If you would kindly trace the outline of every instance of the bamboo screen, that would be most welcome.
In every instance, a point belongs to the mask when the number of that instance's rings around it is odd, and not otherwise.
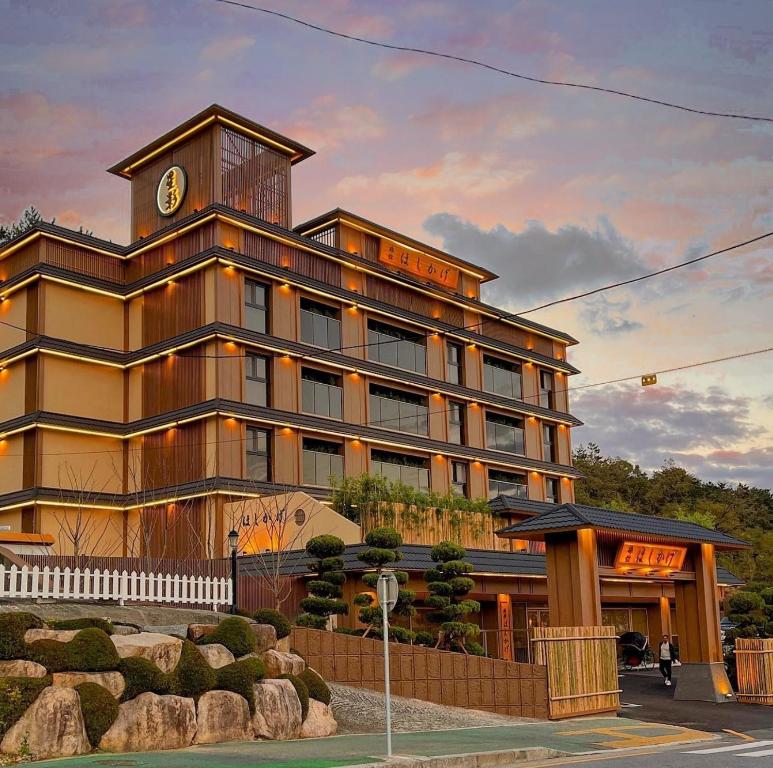
[[[268,222],[278,224],[286,228],[290,227],[290,159],[272,150],[258,141],[226,128],[221,128],[221,147],[222,197],[224,205],[246,212]]]
[[[737,700],[743,703],[747,703],[773,705],[773,638],[764,639],[756,638],[737,638],[735,645],[735,651],[738,687]]]
[[[532,632],[536,663],[547,667],[548,697],[549,716],[551,720],[609,711],[616,711],[619,707],[619,695],[615,628],[606,626],[584,627],[535,627]]]

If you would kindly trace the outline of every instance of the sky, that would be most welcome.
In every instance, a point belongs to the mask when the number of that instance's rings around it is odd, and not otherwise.
[[[271,16],[204,0],[0,0],[0,222],[12,221],[31,203],[48,219],[123,243],[128,241],[129,185],[103,170],[210,104],[217,102],[314,148],[318,154],[293,168],[294,224],[339,206],[489,268],[501,276],[483,292],[489,302],[513,312],[682,261],[773,230],[773,125],[695,115],[604,94],[528,83],[468,65],[346,42]],[[538,2],[534,0],[328,0],[324,3],[264,0],[265,6],[350,34],[473,58],[536,77],[599,85],[709,110],[773,116],[773,18],[768,0]],[[533,313],[528,317],[570,333],[582,343],[570,349],[570,360],[583,372],[570,380],[573,388],[773,346],[773,238],[659,278]],[[644,389],[636,382],[579,389],[571,395],[571,409],[586,425],[574,431],[574,443],[597,442],[606,455],[620,455],[651,471],[670,458],[705,480],[773,486],[773,353],[659,376],[659,384]]]

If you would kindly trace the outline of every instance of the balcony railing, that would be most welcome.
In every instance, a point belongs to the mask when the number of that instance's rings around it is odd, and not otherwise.
[[[301,309],[301,340],[305,343],[329,349],[338,349],[341,345],[341,320],[308,310]]]
[[[371,425],[410,433],[428,435],[428,410],[427,406],[370,394],[370,421]]]

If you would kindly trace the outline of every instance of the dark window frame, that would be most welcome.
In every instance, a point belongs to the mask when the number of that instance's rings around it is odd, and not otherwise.
[[[344,460],[343,445],[336,442],[304,437],[302,441],[302,464],[303,484],[315,487],[330,487],[330,477],[344,477]],[[339,461],[335,462],[331,459],[327,459],[328,467],[327,474],[320,479],[320,471],[319,464],[324,462],[323,456],[337,457]],[[309,460],[314,462],[314,473],[308,474]],[[334,471],[334,464],[338,464],[338,471]]]
[[[270,333],[270,295],[271,289],[270,285],[250,278],[245,278],[244,300],[245,312],[245,326],[247,329],[266,334]],[[261,288],[263,291],[263,304],[259,304],[252,300],[252,293],[254,288]],[[263,320],[262,324],[263,328],[254,328],[249,321],[251,315],[262,316]]]
[[[271,447],[272,434],[271,430],[258,427],[247,426],[246,429],[246,443],[245,450],[246,468],[247,479],[259,482],[270,482],[272,479],[272,445]],[[250,456],[257,457],[265,457],[265,477],[255,477],[251,471],[251,463]],[[265,440],[265,450],[259,450],[261,435]]]
[[[484,423],[487,448],[525,457],[526,448],[525,427],[525,420],[521,417],[514,417],[486,411]],[[510,432],[513,436],[512,442],[513,448],[507,447],[509,441],[500,438],[506,438]]]
[[[458,401],[448,400],[448,442],[460,445],[466,445],[466,409],[464,403]],[[459,417],[457,421],[454,417],[457,413]],[[455,438],[458,432],[458,439]]]
[[[341,376],[314,368],[302,367],[301,372],[301,413],[315,415],[338,420],[343,420],[343,388]],[[318,397],[322,397],[323,387],[327,401],[327,409],[316,409]],[[307,402],[307,395],[310,391],[313,403]],[[331,390],[336,390],[335,396],[331,398]],[[309,382],[311,386],[306,386],[303,382]],[[311,409],[306,406],[312,405]]]
[[[245,353],[245,402],[250,404],[269,407],[271,402],[270,381],[270,358],[266,356],[251,352]],[[253,382],[258,385],[262,384],[264,392],[263,402],[255,402],[249,398],[249,382]],[[263,377],[255,374],[250,370],[255,360],[263,360],[265,368],[265,373]]]
[[[517,472],[510,472],[501,470],[489,469],[487,479],[489,499],[495,498],[500,495],[510,495],[516,498],[528,499],[528,478],[525,473]],[[512,478],[522,478],[523,482],[517,482]],[[503,486],[512,486],[512,488],[503,488]]]
[[[555,425],[544,423],[541,425],[543,460],[556,463],[557,459],[557,430]]]
[[[327,349],[341,349],[341,313],[339,308],[302,296],[300,300],[300,334],[302,342]]]
[[[555,376],[553,372],[545,369],[539,369],[538,375],[539,377],[539,405],[542,407],[555,410]],[[543,377],[547,377],[549,386],[543,386]]]
[[[483,391],[517,400],[523,400],[523,364],[519,361],[514,361],[489,355],[483,355]],[[508,382],[504,382],[504,378],[500,373],[498,376],[497,371],[507,373]]]
[[[464,345],[455,342],[446,341],[446,378],[449,383],[460,385],[464,385]],[[452,360],[451,350],[455,350],[458,354],[458,360]]]
[[[451,488],[452,492],[459,491],[458,495],[468,499],[469,491],[469,462],[453,460],[451,463]],[[461,482],[457,479],[456,472],[457,468],[463,470],[464,478]]]

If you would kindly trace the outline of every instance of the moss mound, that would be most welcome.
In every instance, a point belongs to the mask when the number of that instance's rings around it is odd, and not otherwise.
[[[111,671],[117,669],[120,662],[120,658],[113,643],[105,632],[96,628],[89,628],[79,631],[71,641],[64,643],[54,640],[46,639],[33,642],[27,646],[26,657],[45,666],[48,672],[81,671],[94,672]]]
[[[157,666],[147,659],[139,657],[130,657],[121,660],[118,668],[126,680],[126,687],[121,697],[121,701],[127,701],[134,698],[142,693],[151,692],[161,695],[169,693],[170,683],[169,676],[163,673]]]
[[[302,722],[305,721],[308,714],[309,706],[309,690],[303,681],[297,676],[289,674],[284,674],[277,679],[286,679],[290,681],[294,687],[300,701],[302,712]]]
[[[45,627],[44,622],[38,617],[33,614],[25,612],[18,613],[0,613],[0,659],[9,660],[25,658],[27,647],[24,641],[24,634],[28,629]]]
[[[47,624],[50,628],[60,630],[78,630],[92,628],[100,629],[108,635],[113,635],[113,626],[111,622],[105,619],[83,617],[85,618],[57,620],[47,620]]]
[[[15,677],[0,678],[0,738],[18,721],[27,709],[37,698],[42,691],[51,684],[51,678],[48,676],[41,678]]]
[[[260,609],[252,616],[257,623],[273,625],[276,630],[277,638],[281,639],[288,636],[291,631],[291,625],[289,619],[283,615],[280,611],[273,609]]]
[[[254,651],[256,647],[256,638],[249,624],[241,618],[234,616],[222,620],[217,626],[213,632],[200,638],[197,644],[207,644],[218,643],[223,645],[237,657],[243,656]]]
[[[216,684],[216,673],[209,665],[193,642],[186,640],[183,644],[179,661],[170,676],[170,694],[198,699],[201,695],[214,688]]]
[[[265,666],[259,658],[247,658],[233,663],[220,668],[215,671],[216,677],[216,688],[236,693],[242,696],[247,700],[251,714],[255,712],[254,685],[265,677]]]
[[[85,682],[76,686],[74,690],[78,692],[88,740],[93,748],[97,747],[102,737],[115,721],[119,712],[119,705],[113,696],[102,686],[92,682]]]
[[[322,677],[312,669],[307,667],[298,677],[306,686],[310,698],[318,701],[329,706],[331,699],[331,692],[328,686]]]

